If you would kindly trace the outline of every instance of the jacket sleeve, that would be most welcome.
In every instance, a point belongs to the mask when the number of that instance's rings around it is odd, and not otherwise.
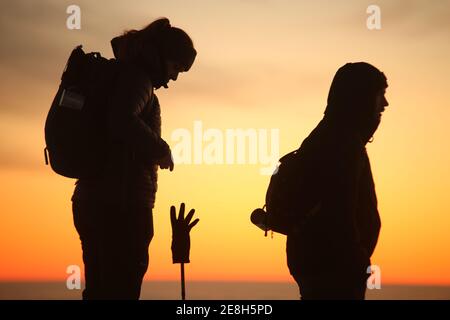
[[[329,159],[328,166],[325,170],[327,178],[325,203],[328,207],[330,227],[334,229],[331,234],[335,235],[334,244],[336,251],[342,259],[343,265],[347,262],[354,266],[357,265],[361,267],[370,263],[369,256],[361,243],[357,220],[357,208],[358,202],[359,184],[363,167],[363,146],[354,142],[346,142],[334,148],[333,154]]]
[[[118,72],[111,97],[108,121],[108,127],[111,139],[122,142],[132,147],[142,158],[145,163],[152,163],[170,153],[170,149],[167,143],[142,120],[141,115],[146,105],[151,103],[153,96],[153,88],[149,78],[142,72],[129,66],[127,67],[122,66]]]

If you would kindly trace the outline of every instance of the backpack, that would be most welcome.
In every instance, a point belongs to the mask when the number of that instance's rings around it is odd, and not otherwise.
[[[265,203],[265,207],[254,210],[251,216],[251,221],[260,228],[265,231],[266,236],[268,230],[286,235],[296,230],[320,209],[320,203],[318,185],[315,171],[311,169],[312,160],[306,156],[306,152],[301,148],[284,155],[279,161],[279,165],[271,177],[266,194]]]
[[[45,138],[46,146],[44,150],[45,160],[57,174],[70,178],[89,178],[101,175],[107,159],[108,141],[107,119],[108,97],[115,77],[116,67],[116,60],[103,58],[98,52],[85,53],[80,45],[73,50],[68,60],[64,71],[61,77],[61,82],[45,121]]]

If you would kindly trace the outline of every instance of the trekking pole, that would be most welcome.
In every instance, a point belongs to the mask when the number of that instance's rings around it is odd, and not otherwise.
[[[184,263],[182,263],[180,264],[181,274],[181,299],[184,300],[185,300],[185,274]]]
[[[174,206],[171,206],[170,213],[171,222],[172,228],[172,243],[171,247],[172,253],[172,259],[173,263],[180,263],[181,283],[181,299],[184,300],[186,299],[185,291],[185,264],[190,262],[189,258],[190,244],[190,230],[197,224],[199,220],[198,218],[191,222],[191,220],[195,211],[194,208],[190,210],[186,217],[184,215],[185,209],[185,205],[183,202],[180,207],[180,211],[177,219],[176,210]]]

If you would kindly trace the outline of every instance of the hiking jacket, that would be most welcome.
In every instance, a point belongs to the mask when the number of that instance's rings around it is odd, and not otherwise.
[[[128,202],[135,203],[153,208],[157,189],[157,161],[170,153],[169,145],[161,138],[161,119],[159,102],[153,91],[153,87],[149,75],[136,65],[118,60],[116,66],[117,70],[113,86],[110,91],[108,112],[105,116],[108,122],[108,131],[110,142],[108,149],[108,161],[103,175],[94,179],[80,179],[76,182],[76,186],[72,200],[88,200],[103,199],[110,202],[116,202],[125,206]]]
[[[371,169],[364,142],[356,132],[344,126],[323,119],[302,144],[301,151],[305,157],[309,157],[310,170],[315,180],[310,182],[312,187],[319,192],[320,209],[299,228],[287,236],[287,251],[288,265],[291,273],[314,274],[337,272],[341,273],[364,274],[370,263],[370,258],[375,248],[377,242],[381,224],[377,206],[377,201]]]

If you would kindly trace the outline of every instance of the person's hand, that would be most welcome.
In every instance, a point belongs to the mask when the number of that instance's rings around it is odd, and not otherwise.
[[[195,209],[190,210],[186,217],[184,216],[185,210],[185,205],[183,202],[180,207],[178,218],[176,216],[176,210],[175,206],[171,206],[170,213],[171,222],[172,228],[172,247],[171,245],[172,253],[173,263],[189,263],[190,239],[189,231],[199,222],[198,218],[191,222]]]
[[[169,150],[169,153],[164,157],[159,160],[158,163],[161,169],[168,169],[171,171],[173,171],[174,167],[174,163],[173,161],[171,152]]]

